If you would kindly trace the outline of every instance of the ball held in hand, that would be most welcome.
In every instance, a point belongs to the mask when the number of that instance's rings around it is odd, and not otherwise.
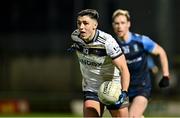
[[[120,83],[111,81],[106,81],[102,83],[99,89],[98,94],[99,100],[103,103],[107,105],[114,104],[119,100],[119,96],[121,95],[121,87]]]

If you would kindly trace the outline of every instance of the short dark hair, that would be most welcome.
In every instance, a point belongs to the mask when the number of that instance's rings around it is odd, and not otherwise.
[[[78,16],[85,16],[86,15],[93,19],[98,20],[99,16],[99,14],[96,10],[92,9],[87,9],[80,11],[78,14]]]

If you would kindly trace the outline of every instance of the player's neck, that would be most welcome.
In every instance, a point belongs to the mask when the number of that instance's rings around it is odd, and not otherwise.
[[[124,36],[123,38],[125,42],[126,41],[129,40],[129,30]]]
[[[91,35],[89,38],[83,40],[87,43],[90,42],[93,40],[93,39],[95,35],[96,31],[96,29]]]
[[[124,41],[127,41],[129,38],[129,33],[126,33],[124,36],[120,37],[119,38]]]

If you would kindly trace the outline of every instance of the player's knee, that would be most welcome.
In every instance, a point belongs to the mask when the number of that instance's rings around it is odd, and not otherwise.
[[[99,117],[100,116],[100,112],[99,114],[98,111],[94,108],[90,107],[85,109],[84,110],[84,117]]]

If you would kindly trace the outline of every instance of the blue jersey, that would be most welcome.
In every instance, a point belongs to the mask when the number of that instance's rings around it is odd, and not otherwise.
[[[149,73],[147,62],[147,55],[152,52],[156,44],[156,43],[149,38],[149,37],[142,35],[131,33],[129,33],[129,38],[127,41],[123,41],[123,40],[117,38],[117,41],[121,47],[125,55],[127,62],[127,63],[131,78],[129,89],[129,94],[130,96],[134,96],[139,90],[137,89],[142,89],[147,88],[151,89],[151,82],[150,78]]]

